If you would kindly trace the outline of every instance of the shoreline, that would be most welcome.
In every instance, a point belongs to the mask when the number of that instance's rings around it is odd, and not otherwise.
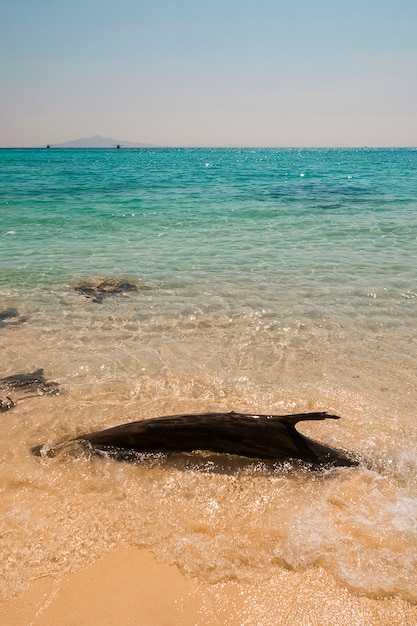
[[[13,626],[74,626],[82,623],[90,626],[128,624],[140,624],[144,626],[212,626],[221,623],[231,626],[274,626],[292,623],[298,626],[325,623],[331,626],[341,623],[361,626],[415,626],[417,622],[417,606],[398,597],[379,599],[356,595],[339,586],[322,568],[311,568],[303,572],[281,570],[273,580],[212,583],[202,582],[186,576],[174,565],[158,562],[151,551],[132,546],[118,548],[81,570],[56,579],[48,576],[37,579],[17,598],[0,603],[0,622]]]

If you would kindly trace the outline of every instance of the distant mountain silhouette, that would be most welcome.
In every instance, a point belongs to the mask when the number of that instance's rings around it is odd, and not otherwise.
[[[82,138],[57,144],[51,144],[51,147],[58,148],[101,148],[120,147],[125,148],[148,147],[155,147],[151,144],[128,141],[122,141],[111,138],[95,135],[88,138]]]

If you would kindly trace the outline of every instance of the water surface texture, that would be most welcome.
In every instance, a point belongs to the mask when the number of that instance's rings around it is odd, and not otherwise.
[[[86,565],[115,546],[130,543],[151,548],[161,560],[177,563],[185,573],[206,581],[269,580],[278,572],[326,570],[341,587],[373,597],[396,596],[417,602],[415,574],[417,562],[417,430],[415,425],[417,357],[417,149],[136,149],[109,150],[0,150],[0,378],[43,368],[45,379],[59,383],[59,395],[4,391],[17,405],[0,415],[1,507],[1,598],[19,594],[33,578],[47,574],[60,575]],[[147,457],[141,464],[124,464],[105,459],[90,459],[71,447],[53,459],[38,460],[29,453],[30,446],[68,439],[86,432],[158,415],[229,410],[276,414],[326,410],[341,415],[341,420],[300,425],[303,434],[352,452],[364,459],[362,467],[315,472],[207,454]],[[96,299],[75,289],[84,281],[126,280],[138,288]]]

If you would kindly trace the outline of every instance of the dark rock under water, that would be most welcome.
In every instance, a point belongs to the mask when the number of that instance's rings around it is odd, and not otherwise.
[[[0,379],[0,391],[5,394],[12,392],[18,394],[15,399],[10,398],[9,395],[5,395],[0,398],[0,412],[4,412],[13,408],[18,401],[28,397],[46,395],[58,395],[60,391],[60,386],[58,382],[45,380],[44,371],[42,367],[33,372],[14,374]]]
[[[105,298],[112,295],[122,294],[126,293],[139,291],[139,285],[135,282],[131,280],[114,278],[108,277],[110,278],[91,279],[79,280],[74,287],[75,291],[87,297],[92,299],[93,302],[102,303]]]
[[[9,326],[17,326],[22,324],[26,322],[30,317],[19,314],[18,310],[14,308],[8,308],[0,311],[0,329]]]

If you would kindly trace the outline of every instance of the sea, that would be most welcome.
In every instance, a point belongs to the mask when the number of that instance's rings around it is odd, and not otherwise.
[[[56,387],[12,388],[1,382],[0,491],[0,599],[18,597],[36,578],[47,575],[59,577],[82,568],[118,546],[135,545],[152,550],[159,560],[176,565],[188,576],[216,585],[229,581],[271,581],[292,571],[310,576],[323,571],[346,593],[374,599],[398,598],[405,603],[417,603],[417,149],[265,149],[211,148],[73,149],[0,149],[0,378],[36,372]],[[359,467],[314,470],[289,463],[271,463],[203,452],[171,455],[147,454],[127,464],[68,446],[53,458],[32,456],[30,447],[44,443],[46,448],[89,432],[155,416],[213,411],[279,415],[324,410],[342,419],[298,424],[301,433],[360,458]],[[94,294],[94,287],[119,284],[119,290]]]

